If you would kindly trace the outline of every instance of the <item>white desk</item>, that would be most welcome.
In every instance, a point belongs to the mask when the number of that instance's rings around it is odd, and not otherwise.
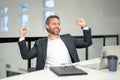
[[[115,72],[111,72],[107,70],[109,69],[100,70],[96,70],[88,68],[82,67],[81,67],[78,65],[77,67],[84,70],[84,71],[88,72],[88,75],[80,75],[66,76],[58,76],[48,69],[46,70],[42,70],[29,73],[27,73],[20,75],[6,78],[2,79],[0,79],[1,80],[120,80],[120,76],[119,78],[120,74],[120,66],[119,66],[117,71]],[[81,64],[79,65],[92,63],[99,62],[99,59],[93,59],[95,60],[82,61],[78,63],[75,64]]]

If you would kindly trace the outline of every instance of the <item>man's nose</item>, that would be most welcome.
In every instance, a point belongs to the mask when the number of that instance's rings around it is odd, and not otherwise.
[[[56,27],[60,27],[60,25],[58,24],[56,24]]]

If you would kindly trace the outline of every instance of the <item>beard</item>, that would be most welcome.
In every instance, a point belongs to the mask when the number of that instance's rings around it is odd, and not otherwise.
[[[57,27],[52,29],[50,27],[49,32],[50,33],[54,35],[59,35],[60,31],[60,28]]]

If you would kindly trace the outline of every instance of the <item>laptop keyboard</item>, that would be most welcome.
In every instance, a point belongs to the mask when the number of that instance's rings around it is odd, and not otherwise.
[[[92,64],[80,65],[80,66],[88,68],[96,69],[100,69],[100,63],[96,63]]]

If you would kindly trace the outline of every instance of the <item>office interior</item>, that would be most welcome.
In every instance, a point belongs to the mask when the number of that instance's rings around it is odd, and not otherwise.
[[[81,28],[76,24],[76,20],[79,18],[84,18],[87,23],[87,24],[92,30],[93,41],[93,45],[89,47],[87,59],[92,59],[98,57],[100,57],[101,50],[103,46],[115,45],[119,45],[120,43],[120,37],[119,39],[120,33],[120,4],[119,6],[120,0],[0,0],[0,40],[1,38],[0,47],[0,78],[5,78],[11,76],[7,73],[9,72],[13,76],[21,74],[27,73],[28,67],[28,61],[22,59],[19,50],[17,42],[4,42],[5,38],[9,39],[13,38],[18,39],[19,37],[19,31],[21,26],[26,26],[28,29],[28,33],[27,31],[26,37],[30,38],[31,37],[35,38],[38,37],[44,37],[48,35],[44,25],[44,22],[46,18],[49,14],[55,14],[59,16],[61,21],[61,33],[59,34],[64,34],[69,33],[73,36],[78,36],[78,37],[83,35]],[[86,60],[86,49],[84,48],[82,49],[77,49],[80,60],[82,61]],[[30,66],[35,67],[35,59],[33,59],[32,58]],[[34,41],[31,42],[31,48],[34,44]],[[5,19],[8,21],[4,24]],[[7,12],[3,11],[7,9]],[[104,40],[105,38],[105,42],[104,44]]]

